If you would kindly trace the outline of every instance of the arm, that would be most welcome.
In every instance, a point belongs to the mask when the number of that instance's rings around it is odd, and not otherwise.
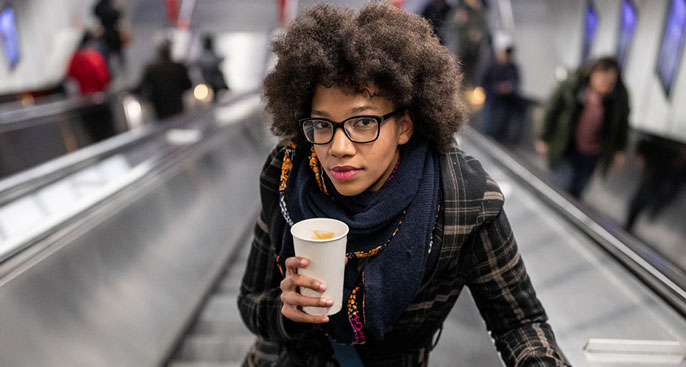
[[[496,93],[495,92],[493,83],[494,85],[492,74],[493,64],[490,64],[486,69],[482,75],[481,81],[481,85],[483,89],[484,89],[487,96],[491,96]]]
[[[564,83],[561,83],[556,89],[546,105],[543,123],[543,129],[540,138],[542,141],[549,142],[558,123],[559,115],[564,105],[564,98],[563,94],[565,89]]]
[[[283,303],[281,299],[282,292],[280,286],[284,277],[278,267],[272,243],[271,234],[280,231],[274,231],[272,227],[278,224],[273,220],[275,215],[279,215],[278,198],[278,189],[280,173],[280,160],[284,150],[276,148],[272,153],[263,168],[260,183],[262,210],[255,226],[254,237],[238,297],[238,305],[241,316],[247,327],[255,334],[267,340],[276,341],[298,339],[314,328],[313,324],[296,323],[284,317],[282,313]]]
[[[492,220],[484,224],[472,236],[468,243],[470,252],[467,256],[467,284],[494,340],[501,357],[507,366],[570,366],[558,346],[544,310],[537,297],[528,276],[507,219],[501,210]]]
[[[512,80],[513,86],[513,93],[515,93],[519,94],[520,88],[520,81],[521,83],[520,76],[520,71],[516,64],[512,64],[514,65],[513,72]]]
[[[139,95],[145,98],[149,98],[151,91],[150,91],[152,83],[151,80],[151,71],[149,65],[145,67],[143,74],[139,83],[133,87],[130,91],[133,94]]]
[[[622,84],[622,93],[619,100],[620,105],[619,112],[619,123],[620,125],[618,130],[616,148],[617,151],[623,151],[625,150],[628,138],[630,105],[628,92]]]
[[[279,286],[282,277],[276,263],[273,252],[270,247],[270,238],[267,230],[263,210],[255,226],[255,237],[253,241],[245,272],[242,281],[238,298],[238,305],[243,321],[251,332],[268,340],[275,341],[295,338],[287,329],[292,329],[290,321],[284,318],[281,313],[282,303],[280,299],[281,293]]]
[[[182,90],[187,90],[191,89],[192,85],[192,81],[190,79],[187,67],[181,63],[180,67],[181,85]]]

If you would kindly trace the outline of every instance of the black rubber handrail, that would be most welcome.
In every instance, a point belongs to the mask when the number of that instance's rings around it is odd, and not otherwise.
[[[0,180],[0,206],[67,176],[90,165],[126,150],[133,146],[140,144],[166,130],[182,125],[189,119],[199,119],[205,114],[212,110],[208,108],[200,108],[169,119],[162,124],[156,123],[148,123],[137,129],[129,131],[54,159],[34,167],[7,177]],[[255,95],[255,90],[239,94],[222,103],[222,105],[229,105],[250,96]]]

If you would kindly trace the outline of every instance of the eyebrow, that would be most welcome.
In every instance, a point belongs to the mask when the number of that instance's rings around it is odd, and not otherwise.
[[[372,106],[360,106],[358,107],[352,108],[348,113],[352,115],[361,112],[374,109]],[[325,117],[330,117],[330,115],[324,111],[316,110],[315,109],[311,110],[311,115],[317,115]]]

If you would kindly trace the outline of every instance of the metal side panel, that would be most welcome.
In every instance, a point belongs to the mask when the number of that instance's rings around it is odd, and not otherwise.
[[[505,196],[505,209],[518,243],[519,249],[537,293],[546,310],[560,346],[574,366],[604,367],[655,366],[677,366],[686,367],[686,360],[668,363],[644,363],[634,355],[618,355],[602,360],[584,351],[584,346],[593,339],[663,342],[673,342],[686,346],[686,320],[590,238],[554,210],[535,194],[528,190],[491,158],[486,150],[493,147],[478,146],[469,134],[461,142],[461,148],[478,159],[492,178],[497,181]]]
[[[258,174],[268,150],[267,144],[256,144],[253,131],[241,131],[235,134],[216,134],[209,149],[182,161],[124,190],[78,223],[47,238],[52,243],[48,249],[0,280],[0,366],[141,366],[158,364],[193,310],[222,266],[235,238],[251,222],[258,205]]]

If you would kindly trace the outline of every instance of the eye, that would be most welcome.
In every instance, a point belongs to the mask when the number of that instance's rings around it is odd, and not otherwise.
[[[329,122],[324,120],[313,120],[312,123],[313,128],[319,130],[328,129],[331,127]]]
[[[375,127],[376,123],[376,120],[372,118],[359,118],[352,121],[352,128],[357,129],[367,129]]]

